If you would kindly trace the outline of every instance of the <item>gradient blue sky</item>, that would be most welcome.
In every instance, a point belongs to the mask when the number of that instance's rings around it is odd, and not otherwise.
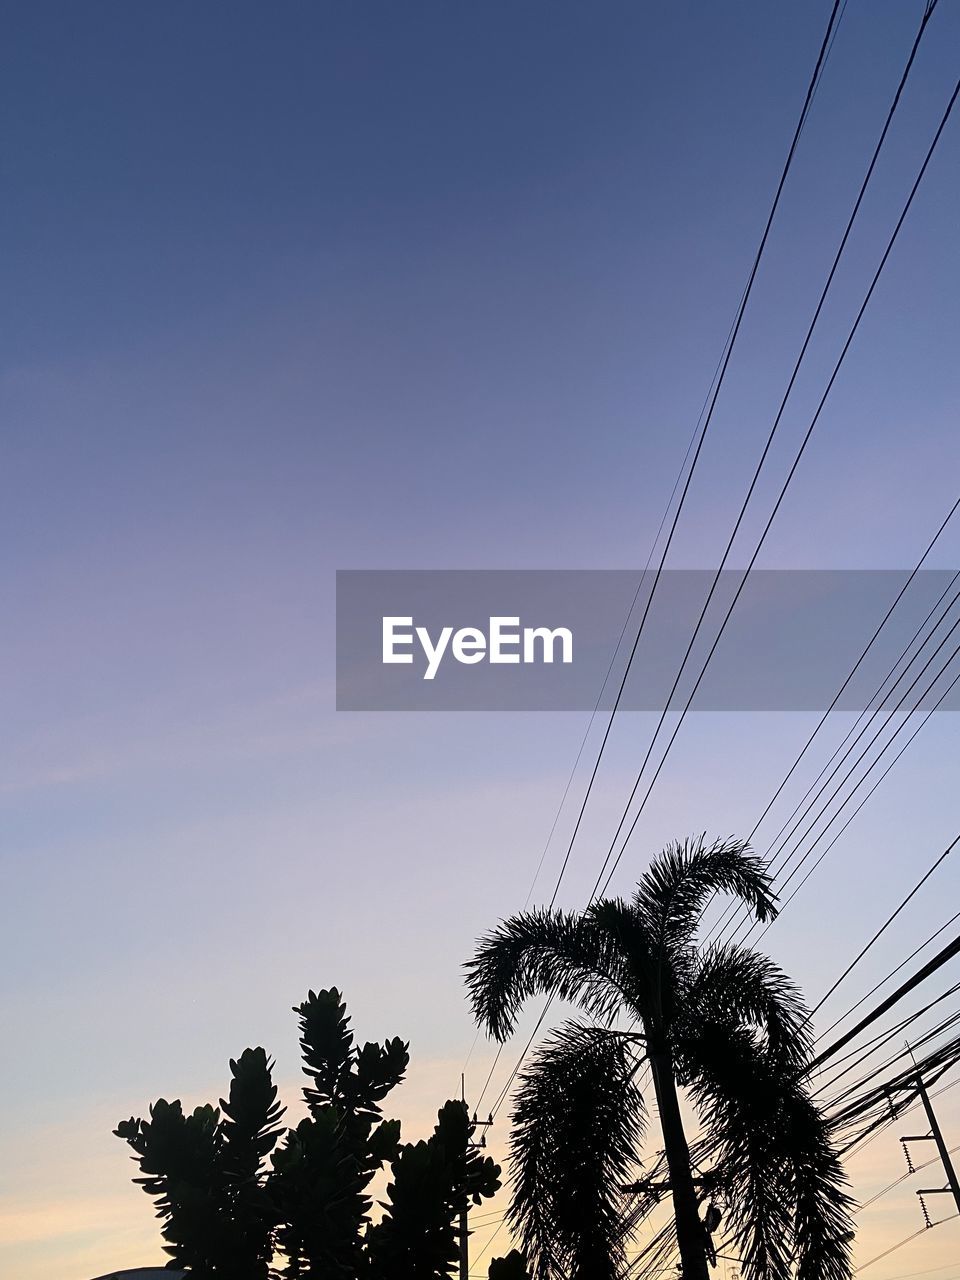
[[[221,1090],[226,1059],[248,1043],[265,1043],[291,1087],[297,1070],[291,1005],[311,986],[340,984],[364,1034],[409,1036],[415,1065],[404,1105],[415,1129],[454,1088],[473,1035],[457,970],[478,933],[523,903],[586,721],[579,715],[337,715],[333,709],[333,571],[339,567],[639,567],[644,563],[738,300],[826,22],[829,4],[693,3],[124,4],[10,6],[1,55],[3,324],[0,494],[2,899],[3,1071],[0,1269],[20,1280],[72,1280],[158,1257],[154,1223],[111,1126],[161,1093],[201,1098]],[[959,122],[951,123],[762,558],[766,566],[911,566],[957,494]],[[919,2],[850,0],[803,140],[670,564],[714,565],[788,373],[920,18]],[[934,720],[766,942],[816,997],[956,829],[956,720]],[[618,877],[620,888],[664,840],[693,831],[749,831],[812,724],[807,716],[703,716],[686,725]],[[770,466],[781,477],[954,83],[960,8],[942,0]],[[637,714],[619,724],[564,891],[570,905],[584,900],[653,722]],[[947,866],[830,1008],[838,1012],[950,913],[960,877]],[[960,1239],[953,1223],[875,1268],[875,1280],[946,1263]],[[862,1258],[919,1225],[910,1186],[865,1223]],[[895,1135],[875,1144],[854,1185],[861,1196],[901,1171]],[[960,545],[955,530],[931,563],[955,566]],[[470,1063],[478,1086],[492,1055],[482,1045]],[[767,497],[745,527],[744,548],[770,509]],[[947,1097],[944,1112],[960,1136],[960,1108]]]

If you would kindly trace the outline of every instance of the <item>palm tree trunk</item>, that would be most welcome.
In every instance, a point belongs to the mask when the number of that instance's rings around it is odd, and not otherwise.
[[[668,1049],[650,1050],[650,1059],[670,1180],[683,1280],[709,1280],[705,1231],[701,1222],[691,1167],[689,1150],[682,1123],[671,1055]]]

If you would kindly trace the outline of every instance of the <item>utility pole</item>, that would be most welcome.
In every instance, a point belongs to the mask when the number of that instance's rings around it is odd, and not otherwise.
[[[920,1141],[933,1141],[936,1145],[947,1182],[945,1187],[919,1189],[917,1193],[927,1228],[937,1225],[930,1218],[925,1201],[926,1196],[938,1194],[948,1194],[953,1196],[959,1215],[960,1213],[960,1182],[951,1160],[948,1148],[922,1077],[922,1073],[918,1071],[915,1080],[919,1097],[922,1103],[930,1128],[929,1134],[905,1136],[901,1141],[910,1171],[914,1170],[907,1146],[908,1143]]]
[[[469,1230],[468,1223],[469,1203],[465,1194],[463,1205],[459,1217],[459,1280],[469,1280]],[[471,1139],[478,1128],[485,1129],[493,1125],[492,1112],[487,1120],[479,1120],[474,1112],[470,1125],[467,1150],[475,1150],[486,1147],[486,1134],[482,1135],[479,1142],[475,1142]],[[465,1094],[465,1077],[461,1073],[461,1100],[466,1107]]]

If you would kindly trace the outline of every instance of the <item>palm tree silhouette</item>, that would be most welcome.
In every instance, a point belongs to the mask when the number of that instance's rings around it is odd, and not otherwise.
[[[634,1183],[654,1198],[670,1190],[683,1280],[705,1280],[715,1256],[712,1236],[724,1204],[724,1238],[741,1254],[744,1280],[845,1280],[850,1274],[851,1202],[828,1128],[803,1081],[812,1055],[808,1015],[797,987],[769,959],[740,944],[698,946],[697,933],[705,906],[715,892],[734,895],[759,922],[774,918],[776,901],[767,867],[743,841],[729,840],[707,845],[703,838],[669,846],[653,860],[630,899],[597,900],[580,914],[548,909],[517,914],[481,940],[467,968],[469,991],[476,1021],[500,1042],[511,1034],[524,1001],[542,992],[578,1005],[590,1021],[567,1021],[543,1042],[520,1077],[511,1142],[513,1173],[510,1218],[537,1276],[605,1280],[624,1275],[630,1228],[623,1183],[636,1173],[648,1121],[639,1070],[649,1064],[666,1165],[667,1180]],[[695,1171],[684,1128],[680,1091],[702,1131]],[[631,1030],[615,1029],[619,1019],[631,1020]]]

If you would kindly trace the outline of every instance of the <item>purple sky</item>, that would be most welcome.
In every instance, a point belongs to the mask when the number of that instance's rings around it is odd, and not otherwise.
[[[458,970],[477,934],[523,904],[585,726],[584,715],[337,715],[333,709],[333,574],[337,567],[642,567],[734,314],[830,7],[735,4],[316,5],[41,3],[8,14],[0,82],[4,184],[0,589],[5,603],[0,674],[4,1170],[0,1174],[0,1270],[21,1280],[73,1280],[159,1257],[154,1221],[111,1127],[161,1094],[199,1100],[222,1090],[227,1059],[250,1043],[269,1047],[292,1096],[297,1066],[293,1004],[312,986],[341,985],[363,1035],[409,1037],[415,1064],[403,1107],[415,1132],[458,1083],[473,1035]],[[766,567],[911,567],[957,494],[960,276],[956,245],[958,122],[952,120],[762,557]],[[850,0],[801,147],[669,563],[714,566],[768,428],[915,32],[921,4]],[[817,999],[936,853],[956,835],[956,719],[930,723],[765,943]],[[758,533],[954,83],[960,11],[943,3],[935,16],[741,545]],[[709,714],[686,724],[617,877],[620,890],[665,840],[705,829],[719,835],[750,830],[815,719]],[[634,714],[618,723],[561,898],[576,906],[588,893],[654,721]],[[948,864],[825,1011],[837,1014],[953,911],[960,872]],[[862,1260],[920,1225],[912,1184],[863,1221]],[[869,1272],[880,1280],[947,1263],[960,1239],[951,1223]],[[863,1198],[902,1170],[892,1133],[854,1171]],[[566,810],[537,891],[548,897],[572,814]],[[956,566],[960,536],[951,530],[931,563]],[[493,1055],[478,1045],[467,1082],[478,1090]],[[948,1094],[943,1118],[960,1142],[960,1105]],[[811,759],[807,785],[847,724]]]

